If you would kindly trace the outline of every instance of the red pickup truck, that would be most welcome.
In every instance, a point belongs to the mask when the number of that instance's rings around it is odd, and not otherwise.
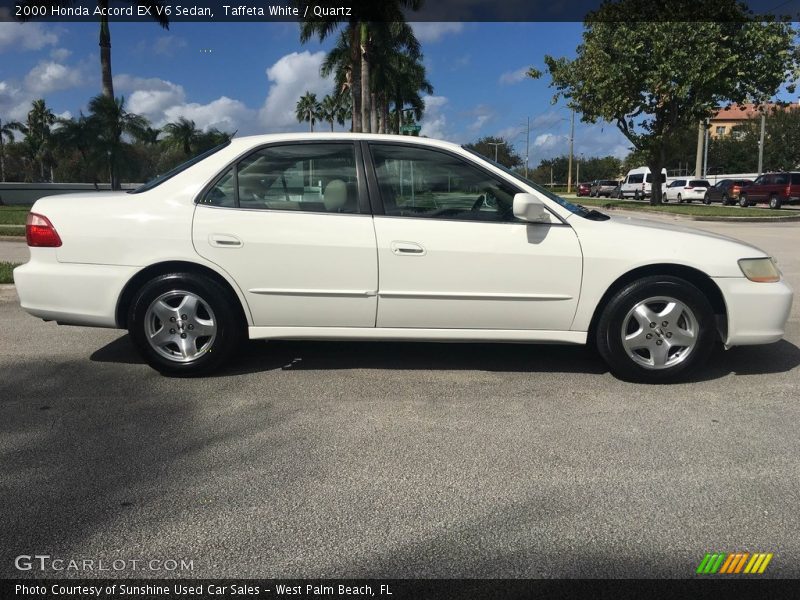
[[[769,173],[759,176],[750,186],[743,188],[739,196],[739,205],[743,207],[752,206],[757,203],[764,202],[768,203],[770,208],[779,209],[783,204],[787,204],[800,202],[800,172],[781,172],[779,173]]]

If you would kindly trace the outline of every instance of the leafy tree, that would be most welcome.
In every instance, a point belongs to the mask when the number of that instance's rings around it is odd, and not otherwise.
[[[192,148],[197,142],[200,131],[197,129],[193,120],[189,120],[184,117],[179,117],[178,121],[167,123],[163,128],[164,137],[163,142],[167,147],[173,147],[181,149],[186,157],[192,155]]]
[[[14,132],[22,130],[22,124],[15,121],[11,121],[3,122],[0,118],[0,181],[4,182],[6,181],[5,160],[5,142],[12,143],[14,140]]]
[[[501,137],[487,136],[481,138],[474,142],[469,144],[465,144],[464,148],[474,151],[490,159],[497,162],[509,168],[513,168],[522,164],[523,160],[517,153],[510,142]]]
[[[104,95],[97,95],[89,101],[89,122],[97,133],[97,149],[106,156],[109,180],[114,191],[120,189],[120,181],[118,174],[120,162],[127,149],[123,136],[127,134],[131,136],[141,136],[149,124],[146,118],[140,115],[128,112],[125,108],[125,97],[115,98],[109,98]]]
[[[100,11],[99,19],[100,27],[99,42],[100,50],[102,94],[113,99],[114,95],[111,62],[111,38],[109,24],[108,10],[111,0],[96,0],[96,6]],[[149,9],[149,16],[165,29],[169,29],[169,19],[164,11],[165,5],[157,0],[129,0],[129,3],[137,7],[144,7]],[[69,7],[76,3],[72,0],[23,0],[20,4],[27,6],[44,6],[49,16],[51,8],[60,7]],[[34,16],[21,17],[20,20],[25,21],[35,18]]]
[[[580,169],[581,181],[591,181],[601,179],[618,179],[623,169],[621,160],[613,156],[591,157],[580,160]],[[542,160],[537,167],[530,172],[530,178],[534,181],[541,184],[548,184],[552,181],[557,184],[566,184],[569,161],[568,156],[565,155]],[[575,163],[572,170],[575,170]]]
[[[635,148],[643,152],[652,171],[660,172],[681,133],[696,127],[697,123],[711,116],[720,104],[750,100],[760,103],[770,98],[787,79],[793,80],[798,66],[798,52],[793,43],[795,32],[789,23],[763,20],[755,17],[738,0],[711,0],[700,4],[683,0],[653,3],[649,0],[619,0],[606,3],[586,17],[583,41],[578,47],[575,60],[546,56],[545,61],[558,95],[565,97],[570,107],[580,112],[585,123],[603,120],[614,123]],[[653,185],[651,203],[661,203],[661,184],[657,178]],[[648,15],[647,21],[632,20],[629,15]],[[674,20],[676,14],[683,17],[680,22]]]
[[[307,91],[299,100],[296,106],[296,117],[299,122],[309,122],[310,130],[312,133],[315,122],[320,118],[321,111],[320,104],[317,100],[316,94]]]
[[[63,162],[68,169],[74,166],[70,164],[73,156],[77,157],[76,163],[79,181],[97,183],[96,169],[97,165],[102,163],[97,143],[98,134],[95,123],[81,113],[78,119],[57,119],[57,126],[52,135],[55,146],[62,158],[59,162],[60,168]],[[68,181],[74,178],[60,170],[61,179]]]
[[[56,118],[52,111],[46,104],[45,99],[38,99],[32,102],[32,107],[27,116],[26,122],[17,129],[24,134],[24,143],[31,162],[37,163],[39,167],[39,181],[46,181],[46,163],[52,171],[53,161],[51,138],[51,127],[56,122]],[[52,172],[50,178],[52,181]]]

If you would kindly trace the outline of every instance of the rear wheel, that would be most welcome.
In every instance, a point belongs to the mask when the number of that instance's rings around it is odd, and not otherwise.
[[[782,203],[780,199],[777,195],[774,194],[770,196],[769,203],[769,207],[772,209],[780,209],[782,205]]]
[[[746,196],[747,195],[741,194],[739,198],[739,206],[743,208],[750,206]]]
[[[677,198],[678,203],[683,203],[682,195],[678,193]]]
[[[163,374],[174,376],[188,376],[207,375],[222,366],[243,339],[244,327],[230,295],[219,283],[208,277],[186,273],[173,273],[158,277],[145,284],[132,302],[128,318],[128,327],[131,338],[142,356],[149,365]]]
[[[697,288],[685,280],[668,276],[652,276],[631,283],[615,294],[604,309],[598,324],[596,341],[598,350],[615,376],[625,380],[650,383],[667,383],[679,381],[704,363],[712,350],[717,336],[713,311],[707,299]]]
[[[729,200],[727,194],[723,193],[723,194],[721,198],[721,202],[723,206],[728,206],[729,204]]]
[[[711,199],[708,193],[705,193],[703,200],[704,204],[709,205],[711,204]]]

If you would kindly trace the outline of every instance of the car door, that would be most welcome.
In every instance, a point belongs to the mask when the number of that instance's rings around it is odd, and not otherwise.
[[[746,195],[749,202],[763,202],[768,196],[769,175],[761,175],[755,180],[753,184],[746,189]]]
[[[377,264],[375,235],[367,197],[359,148],[348,142],[275,143],[258,149],[229,167],[200,196],[193,219],[193,241],[197,252],[229,273],[245,294],[256,327],[374,327],[376,318]]]
[[[671,201],[675,201],[677,198],[678,190],[682,188],[685,183],[685,180],[675,180],[666,187],[666,198]]]
[[[378,246],[379,276],[378,327],[402,327],[440,329],[569,330],[580,293],[583,256],[574,230],[554,215],[550,223],[530,224],[514,219],[512,211],[513,196],[521,189],[464,156],[447,151],[400,143],[370,142],[368,148],[372,166],[370,196],[379,199],[374,220]]]

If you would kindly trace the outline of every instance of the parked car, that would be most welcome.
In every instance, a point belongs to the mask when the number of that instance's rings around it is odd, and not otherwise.
[[[665,189],[664,197],[666,201],[677,201],[678,203],[691,202],[694,200],[703,200],[707,191],[713,186],[707,181],[702,179],[678,178],[668,184]]]
[[[620,198],[631,197],[637,200],[649,198],[651,194],[653,175],[648,167],[641,167],[630,170],[621,184],[620,193]],[[662,183],[666,182],[667,178],[667,174],[666,169],[662,169]]]
[[[569,202],[500,165],[451,143],[415,137],[316,133],[237,137],[131,192],[98,192],[42,198],[33,205],[25,228],[31,260],[13,271],[22,308],[36,317],[63,324],[126,329],[145,362],[166,375],[205,375],[223,366],[245,339],[417,340],[467,342],[534,342],[593,344],[616,376],[635,381],[673,382],[700,366],[720,339],[727,347],[774,342],[783,336],[793,297],[771,256],[747,244],[695,230],[608,216]]]
[[[590,196],[597,197],[603,196],[606,197],[612,197],[612,194],[619,184],[621,182],[614,180],[597,180],[592,183],[590,192]]]
[[[784,204],[796,203],[800,201],[800,172],[782,172],[764,174],[760,176],[749,186],[741,191],[739,195],[739,203],[741,207],[752,206],[760,202],[766,202],[773,209],[779,209]]]
[[[750,179],[728,179],[726,178],[719,181],[708,189],[703,199],[705,204],[710,204],[713,202],[720,202],[724,205],[735,204],[742,189],[747,187],[753,183]]]
[[[589,183],[579,183],[576,191],[578,197],[585,196],[590,196],[591,184]]]

